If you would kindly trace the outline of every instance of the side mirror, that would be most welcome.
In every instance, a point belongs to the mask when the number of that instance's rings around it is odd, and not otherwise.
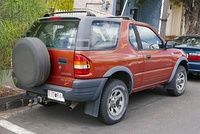
[[[173,40],[170,40],[166,42],[166,48],[174,48],[176,44],[177,43]]]

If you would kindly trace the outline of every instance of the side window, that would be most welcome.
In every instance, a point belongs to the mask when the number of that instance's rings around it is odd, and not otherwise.
[[[141,40],[143,50],[144,49],[159,49],[163,48],[163,44],[162,41],[150,28],[142,26],[137,26],[137,29],[139,33]]]
[[[130,43],[134,48],[138,50],[138,44],[136,40],[136,36],[134,30],[133,25],[129,25],[129,41]]]
[[[92,24],[91,31],[90,48],[95,50],[102,49],[112,49],[116,48],[119,36],[119,32],[120,24],[119,22],[101,21],[93,21]]]

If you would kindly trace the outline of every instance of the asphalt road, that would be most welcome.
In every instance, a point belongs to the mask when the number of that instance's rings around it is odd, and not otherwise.
[[[0,134],[12,134],[16,133],[23,134],[35,134],[33,133],[42,134],[199,134],[200,132],[200,77],[189,77],[186,91],[183,95],[178,97],[174,97],[168,96],[167,92],[163,88],[159,87],[151,90],[147,90],[132,94],[130,97],[129,105],[128,109],[124,118],[120,123],[113,125],[106,125],[100,122],[98,119],[84,114],[83,104],[79,104],[72,112],[66,106],[62,105],[58,105],[51,107],[45,107],[38,105],[32,108],[26,107],[12,110],[4,112],[0,112]]]

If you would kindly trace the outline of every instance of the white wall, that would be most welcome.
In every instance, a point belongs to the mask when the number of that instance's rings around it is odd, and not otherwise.
[[[87,8],[99,11],[99,12],[103,12],[108,14],[112,14],[112,8],[113,2],[112,4],[113,0],[78,0],[74,0],[74,7],[75,9],[80,8],[86,8],[86,3],[102,3],[105,1],[105,2],[109,1],[110,4],[108,9],[104,9],[102,5],[103,4],[99,5],[91,4],[87,4]]]

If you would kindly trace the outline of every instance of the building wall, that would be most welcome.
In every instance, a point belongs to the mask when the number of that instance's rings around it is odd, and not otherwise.
[[[113,15],[120,16],[123,9],[123,8],[125,1],[126,0],[113,0],[113,5],[115,1],[116,3],[116,9],[115,14],[113,11]],[[114,4],[113,7],[115,7]]]
[[[132,11],[135,7],[135,0],[127,0],[129,1],[124,0],[123,3],[121,1],[121,4],[125,5],[123,4],[127,4],[126,5],[125,9],[123,5],[122,7],[123,7],[122,10],[122,16],[128,16],[133,17],[134,12],[131,12],[131,9]]]
[[[183,6],[181,5],[179,6],[173,5],[171,2],[168,9],[168,15],[169,13],[167,24],[166,36],[169,36],[170,39],[170,35],[172,37],[179,36],[184,34],[184,23],[183,10]]]
[[[113,4],[113,0],[78,0],[74,0],[74,7],[75,9],[79,9],[83,8],[81,9],[87,8],[101,12],[107,13],[108,14],[112,14],[112,11],[113,7],[112,9]],[[109,1],[110,4],[109,5],[108,9],[103,8],[103,4],[104,2],[108,2]]]
[[[96,0],[75,0],[74,3],[74,8],[86,8],[86,7],[90,9],[97,10],[97,11],[115,15],[121,15],[120,11],[121,12],[123,13],[123,16],[129,16],[133,18],[134,18],[133,12],[130,11],[135,11],[132,9],[137,9],[137,20],[142,21],[148,23],[153,26],[157,31],[159,27],[159,23],[160,15],[162,1],[160,0],[148,0],[142,5],[136,5],[136,0]],[[102,3],[107,1],[109,1],[110,4],[108,9],[107,10],[102,7],[102,5],[96,5],[96,3]],[[126,4],[126,8],[124,9],[123,10],[124,4]],[[114,8],[113,6],[114,4]],[[89,3],[91,4],[88,4]]]
[[[140,21],[150,24],[152,26],[158,31],[160,19],[161,9],[162,1],[160,0],[148,0],[142,5],[138,6],[139,8],[139,21]]]

